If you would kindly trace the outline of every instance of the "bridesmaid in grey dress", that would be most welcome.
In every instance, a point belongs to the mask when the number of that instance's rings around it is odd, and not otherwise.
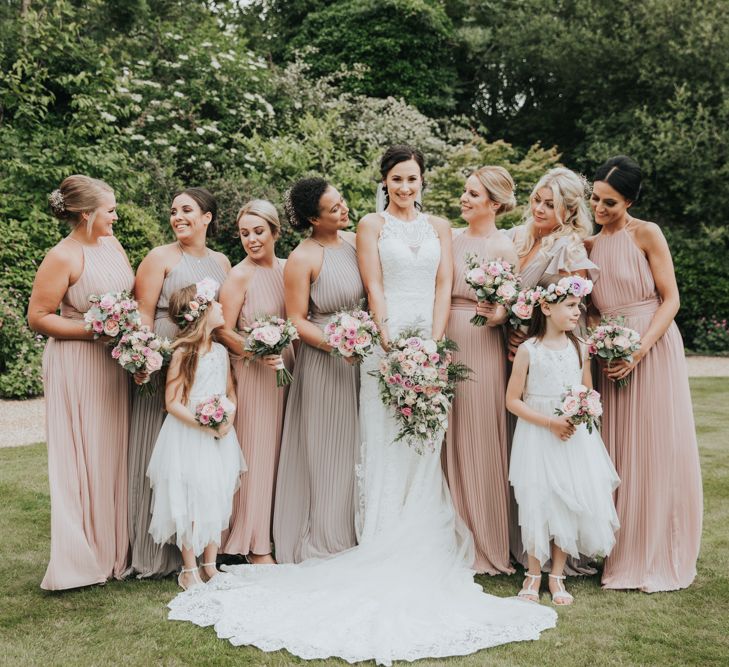
[[[203,188],[189,188],[175,195],[170,209],[170,223],[176,238],[175,242],[152,249],[138,267],[135,285],[135,293],[144,324],[151,326],[157,334],[173,340],[177,336],[178,327],[166,314],[170,295],[181,288],[210,276],[222,285],[230,269],[230,263],[224,254],[208,249],[205,238],[213,231],[217,212],[217,203],[211,194]],[[128,458],[128,505],[129,531],[132,553],[132,569],[140,578],[165,576],[179,569],[182,561],[179,551],[174,544],[156,545],[148,531],[150,522],[151,490],[146,472],[154,445],[165,417],[164,398],[164,377],[156,377],[157,389],[152,396],[141,396],[135,391],[133,395]]]
[[[287,195],[286,212],[292,227],[302,231],[311,227],[311,236],[300,243],[287,260],[284,275],[285,298],[287,314],[299,331],[301,341],[286,410],[276,488],[273,530],[276,560],[280,563],[290,563],[340,552],[355,545],[354,513],[355,509],[355,465],[359,447],[358,403],[359,387],[359,370],[357,366],[330,354],[322,329],[334,313],[357,304],[365,295],[358,268],[353,233],[343,231],[349,225],[348,208],[337,190],[321,178],[307,178],[296,182]]]

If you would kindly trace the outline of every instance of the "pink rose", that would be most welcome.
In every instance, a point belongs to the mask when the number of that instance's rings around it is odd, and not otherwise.
[[[204,425],[208,425],[210,421],[210,417],[208,415],[202,414],[199,417],[199,419],[200,423]]]
[[[466,281],[471,284],[481,285],[485,284],[486,280],[486,275],[482,268],[474,268],[467,272],[466,277]]]
[[[104,321],[103,330],[105,334],[111,337],[115,337],[119,334],[120,330],[118,322],[111,319]]]
[[[106,294],[99,300],[99,305],[102,309],[107,310],[111,309],[115,304],[115,298],[110,294]]]
[[[215,411],[213,415],[213,419],[217,422],[221,422],[225,414],[225,412],[222,406],[219,406]]]
[[[533,306],[528,304],[525,302],[520,301],[513,305],[512,308],[513,313],[521,320],[528,320],[531,318],[533,311]]]
[[[260,333],[260,340],[269,347],[272,347],[281,341],[281,332],[279,328],[275,326],[267,325],[258,330]]]
[[[627,337],[623,335],[620,335],[613,339],[613,343],[615,347],[620,349],[627,350],[630,346],[630,342]]]
[[[214,403],[211,401],[204,404],[200,410],[201,416],[210,416],[214,414],[216,409]]]
[[[579,399],[571,395],[570,395],[565,398],[561,408],[563,412],[566,416],[571,417],[577,414],[580,407],[580,403]]]
[[[162,355],[158,352],[153,352],[147,356],[146,363],[147,368],[149,372],[154,372],[159,371],[162,367],[163,363],[163,359]]]
[[[118,359],[121,355],[121,349],[118,345],[112,349],[111,355],[113,359]]]
[[[409,407],[404,407],[400,409],[400,411],[404,416],[409,417],[412,415],[412,409]]]

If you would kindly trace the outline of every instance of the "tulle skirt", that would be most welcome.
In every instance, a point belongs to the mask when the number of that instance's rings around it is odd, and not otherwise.
[[[578,426],[570,440],[562,441],[546,429],[519,418],[514,434],[509,475],[518,506],[518,518],[525,550],[543,564],[550,559],[550,541],[573,557],[607,555],[615,543],[615,533],[620,526],[613,500],[613,492],[620,481],[597,429],[590,434],[585,425]],[[546,415],[553,415],[557,400],[529,398],[528,405]]]
[[[174,540],[179,548],[191,548],[198,556],[210,542],[220,545],[222,531],[228,527],[234,494],[239,485],[240,474],[247,470],[235,432],[232,428],[225,437],[219,439],[186,425],[173,416],[168,414],[158,436],[147,472],[153,490],[152,515],[149,531],[155,541],[160,544]]]

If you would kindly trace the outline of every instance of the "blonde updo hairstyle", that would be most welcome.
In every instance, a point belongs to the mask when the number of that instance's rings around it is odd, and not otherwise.
[[[251,215],[260,218],[267,223],[274,238],[278,239],[280,235],[281,225],[276,207],[271,202],[261,199],[252,199],[242,206],[238,212],[236,219],[236,226],[243,215]]]
[[[566,168],[560,167],[549,170],[533,188],[530,198],[530,203],[541,189],[549,188],[552,192],[555,215],[559,226],[541,240],[541,249],[547,253],[558,239],[566,236],[569,240],[568,255],[584,254],[583,240],[592,233],[592,223],[587,204],[586,197],[589,192],[589,187],[585,178]],[[524,231],[517,249],[520,257],[527,255],[537,240],[533,233],[534,219],[529,205],[524,213]]]
[[[113,193],[113,189],[104,181],[83,175],[71,175],[64,179],[58,188],[49,195],[49,202],[53,215],[59,219],[68,222],[74,229],[83,222],[83,213],[90,214],[86,223],[86,234],[90,235],[96,215],[96,211],[100,207],[103,196],[109,193]]]
[[[507,170],[500,166],[485,166],[474,171],[471,175],[477,178],[486,190],[487,195],[490,200],[501,205],[496,212],[497,216],[508,212],[516,207],[516,199],[514,194],[515,186],[513,179]]]

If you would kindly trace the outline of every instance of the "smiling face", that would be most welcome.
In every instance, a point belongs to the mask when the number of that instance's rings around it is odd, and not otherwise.
[[[257,215],[249,214],[242,214],[238,221],[238,228],[243,248],[247,255],[253,260],[257,262],[272,262],[275,252],[275,243],[277,236],[274,235],[269,224]]]
[[[540,237],[546,236],[559,226],[559,221],[555,207],[554,196],[551,188],[547,187],[543,187],[536,192],[532,197],[530,201],[531,211],[534,221],[534,232],[535,236]]]
[[[198,203],[188,194],[182,193],[173,200],[170,212],[170,223],[177,239],[182,243],[196,241],[204,238],[206,234],[206,229],[212,218],[212,213],[202,211]]]
[[[419,165],[413,158],[399,163],[392,167],[385,178],[384,184],[389,197],[390,203],[400,208],[406,208],[413,207],[422,188],[422,175]]]
[[[115,196],[113,192],[104,191],[100,199],[100,205],[95,211],[92,226],[90,231],[90,235],[97,238],[104,236],[114,236],[113,225],[118,219]],[[84,224],[91,217],[85,216]]]
[[[319,201],[319,215],[311,220],[311,224],[317,229],[324,231],[333,231],[346,229],[349,225],[349,210],[343,197],[333,186],[329,186],[322,195]]]
[[[460,198],[461,210],[461,217],[468,222],[482,219],[486,217],[495,217],[497,211],[501,205],[491,200],[486,189],[479,179],[479,178],[472,174],[466,180],[463,193]]]
[[[580,306],[581,298],[574,296],[569,296],[562,301],[555,303],[544,303],[542,306],[543,312],[550,317],[551,323],[560,331],[572,331],[577,326],[580,316]]]
[[[593,186],[593,192],[590,200],[590,204],[594,214],[595,222],[601,226],[604,226],[623,221],[627,215],[628,209],[633,203],[624,197],[606,182],[602,181],[596,181]]]

